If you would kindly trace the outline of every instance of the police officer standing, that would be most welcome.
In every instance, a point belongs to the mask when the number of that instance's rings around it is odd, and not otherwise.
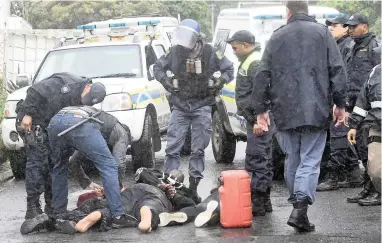
[[[348,78],[348,97],[347,112],[354,112],[355,103],[362,86],[368,79],[369,75],[373,68],[381,62],[381,58],[374,50],[378,45],[375,34],[369,32],[369,26],[367,17],[361,14],[355,14],[350,17],[348,22],[346,23],[349,28],[349,34],[354,39],[355,44],[350,54],[350,59],[347,64]],[[360,193],[346,199],[350,203],[357,203],[359,200],[367,197],[376,190],[370,180],[370,178],[365,171],[363,183],[364,187]],[[362,123],[358,126],[357,139],[357,152],[365,168],[367,167],[367,146],[362,135],[365,128]]]
[[[360,186],[361,182],[359,164],[357,156],[353,151],[355,149],[350,148],[347,139],[347,133],[349,129],[344,123],[339,126],[335,126],[336,122],[334,120],[330,126],[330,140],[331,150],[330,159],[327,166],[328,172],[325,178],[317,187],[317,191],[324,191],[337,190],[340,188]],[[350,57],[351,51],[355,43],[348,33],[348,27],[346,24],[349,18],[345,16],[338,16],[334,18],[326,20],[326,25],[329,26],[331,32],[336,41],[339,48],[345,64],[349,61]]]
[[[376,190],[363,199],[359,199],[358,204],[362,206],[372,206],[381,205],[381,153],[382,149],[381,144],[381,111],[382,107],[381,90],[381,64],[378,64],[372,71],[368,80],[363,86],[357,100],[356,105],[349,119],[349,125],[351,129],[348,134],[349,143],[356,144],[356,139],[357,129],[362,122],[368,126],[369,128],[367,140],[368,148],[368,161],[367,172]],[[380,55],[381,47],[376,48]]]
[[[197,21],[190,19],[185,19],[180,23],[175,32],[172,46],[167,54],[158,59],[154,66],[154,73],[155,77],[171,94],[170,100],[173,105],[173,109],[169,123],[164,171],[168,172],[179,168],[180,164],[180,152],[184,143],[190,124],[192,131],[191,153],[189,167],[189,187],[196,193],[198,184],[203,177],[204,165],[205,161],[204,152],[209,143],[211,134],[211,118],[212,106],[215,102],[215,97],[225,84],[232,80],[234,71],[233,64],[217,50],[202,40],[200,30],[200,26]],[[214,79],[213,75],[217,71],[221,71],[221,77]],[[174,74],[173,78],[168,77],[165,72],[169,70]]]
[[[108,113],[89,106],[74,106],[72,107],[67,107],[61,110],[60,113],[77,114],[85,116],[90,116],[99,112],[101,113],[96,118],[104,123],[100,127],[100,131],[108,146],[111,148],[112,154],[118,166],[118,177],[121,190],[123,186],[123,180],[125,177],[126,165],[127,161],[126,156],[128,147],[131,141],[131,135],[128,126],[119,122],[117,118]],[[69,162],[71,169],[76,175],[82,188],[90,190],[101,189],[101,187],[95,183],[91,181],[89,177],[85,173],[81,165],[81,163],[86,157],[78,150],[70,157]]]
[[[338,123],[343,122],[345,115],[346,70],[338,48],[335,41],[325,26],[320,24],[313,18],[308,15],[308,1],[287,1],[286,6],[287,24],[273,33],[265,49],[255,77],[256,85],[254,85],[252,95],[254,112],[257,116],[257,123],[264,132],[269,131],[270,117],[268,112],[268,101],[271,101],[271,108],[280,138],[280,145],[287,156],[285,163],[285,177],[290,197],[288,201],[293,204],[293,210],[287,223],[299,231],[315,231],[315,226],[309,220],[307,215],[308,205],[312,205],[315,200],[317,183],[320,171],[320,164],[326,142],[328,124],[331,107],[331,97],[337,106],[334,111],[334,116],[338,118]]]
[[[52,213],[51,202],[52,198],[51,177],[49,166],[50,162],[49,157],[50,152],[48,135],[46,129],[51,118],[61,109],[66,106],[83,104],[88,105],[93,105],[97,103],[102,102],[106,94],[105,87],[100,83],[96,83],[92,84],[90,79],[80,77],[67,73],[57,73],[39,82],[32,85],[27,91],[26,99],[19,102],[16,110],[17,114],[16,125],[17,130],[23,139],[25,143],[27,159],[25,174],[27,198],[27,209],[25,219],[31,219],[42,213],[40,202],[40,196],[44,191],[45,205],[45,213],[49,214]]]
[[[227,43],[231,44],[233,51],[241,63],[238,69],[238,74],[236,78],[235,97],[237,108],[237,114],[244,117],[247,121],[247,142],[245,162],[246,171],[252,172],[251,190],[252,202],[252,212],[254,216],[264,216],[266,212],[272,212],[272,206],[270,196],[271,185],[273,176],[271,156],[272,156],[272,138],[274,130],[272,121],[272,127],[271,131],[255,136],[253,128],[256,122],[256,115],[254,112],[251,101],[251,96],[253,88],[256,84],[255,76],[259,58],[259,54],[255,49],[255,37],[248,31],[242,30],[235,33],[232,37],[227,40]]]

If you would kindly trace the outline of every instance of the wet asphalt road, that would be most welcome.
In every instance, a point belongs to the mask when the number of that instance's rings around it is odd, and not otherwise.
[[[339,191],[318,193],[316,202],[309,210],[308,214],[312,223],[316,223],[316,231],[312,233],[298,233],[285,224],[293,207],[286,202],[288,194],[282,182],[275,182],[272,197],[274,211],[263,217],[254,218],[252,228],[244,229],[223,229],[219,227],[207,228],[195,228],[192,223],[184,226],[161,228],[154,232],[147,234],[140,233],[138,229],[133,228],[116,230],[101,233],[97,232],[88,232],[83,234],[67,235],[45,232],[23,236],[19,232],[26,210],[24,181],[10,180],[0,185],[0,242],[128,242],[310,242],[363,242],[367,243],[374,242],[381,242],[381,222],[380,218],[381,212],[380,207],[361,207],[356,204],[346,204],[346,196],[356,193],[359,189],[343,189]],[[245,143],[239,142],[235,160],[232,165],[215,164],[210,146],[206,151],[206,163],[205,178],[201,183],[199,190],[200,197],[205,198],[209,195],[209,191],[216,185],[216,178],[222,170],[235,169],[244,169],[244,159]],[[83,192],[75,181],[70,179],[70,188],[69,209],[74,209],[78,195]],[[158,159],[157,168],[163,165],[164,154],[163,150],[156,155]],[[182,170],[187,171],[188,166],[187,157],[183,157]],[[128,181],[132,180],[132,175],[131,169],[127,174]],[[188,177],[184,180],[188,183]]]

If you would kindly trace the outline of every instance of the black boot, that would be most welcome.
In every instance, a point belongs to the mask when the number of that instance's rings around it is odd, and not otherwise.
[[[377,206],[381,205],[381,194],[377,192],[373,193],[371,193],[367,198],[361,199],[358,202],[359,205],[362,206]]]
[[[43,230],[48,228],[48,225],[50,220],[48,216],[46,214],[42,213],[33,218],[28,219],[24,221],[20,229],[21,234],[26,234]]]
[[[189,177],[189,188],[192,192],[191,199],[197,204],[199,204],[201,202],[201,198],[198,196],[197,189],[199,183],[201,179],[199,178],[197,178]]]
[[[252,215],[255,216],[265,216],[266,212],[265,211],[265,207],[264,207],[266,196],[267,198],[267,193],[262,192],[258,191],[253,191],[251,192],[252,210]]]
[[[39,198],[35,199],[27,199],[27,209],[25,217],[25,219],[30,219],[34,218],[39,215],[43,213],[40,203]]]
[[[362,185],[362,181],[359,166],[355,166],[351,171],[346,171],[345,175],[345,179],[343,181],[339,181],[338,184],[340,188],[352,188],[361,187]]]
[[[333,172],[328,172],[328,174],[326,178],[318,185],[316,191],[330,191],[337,190],[339,189],[338,182],[338,177],[337,173]]]
[[[287,223],[290,226],[301,232],[310,232],[315,230],[315,225],[310,223],[307,215],[308,205],[308,201],[306,200],[301,200],[303,201],[298,201],[292,205],[294,208],[291,214]]]
[[[364,182],[364,187],[362,191],[356,195],[351,197],[348,197],[347,200],[348,203],[358,203],[359,200],[368,197],[371,192],[372,192],[373,186],[371,181],[369,177],[367,177],[365,183]]]
[[[271,188],[269,188],[268,187],[267,192],[265,199],[264,206],[265,212],[272,212],[273,210],[270,196],[271,190]]]

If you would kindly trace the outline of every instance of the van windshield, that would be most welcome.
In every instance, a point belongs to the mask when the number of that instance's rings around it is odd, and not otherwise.
[[[142,77],[142,69],[140,48],[139,45],[113,45],[109,46],[95,46],[58,50],[50,52],[44,61],[36,75],[34,82],[38,82],[50,76],[55,73],[64,72],[72,73],[79,76],[90,77],[98,77],[125,74],[132,74],[130,75],[124,75],[130,77]]]

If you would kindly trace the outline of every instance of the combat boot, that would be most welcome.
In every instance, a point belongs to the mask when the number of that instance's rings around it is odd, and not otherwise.
[[[265,199],[264,206],[265,212],[272,212],[273,210],[270,196],[271,190],[271,188],[268,188],[267,191]]]
[[[293,210],[291,214],[287,223],[290,226],[301,232],[310,232],[315,230],[315,225],[310,223],[307,214],[308,206],[308,202],[307,200],[303,200],[301,201],[299,200],[293,204]]]
[[[354,196],[350,197],[347,198],[347,202],[350,203],[358,203],[359,200],[368,197],[371,193],[373,189],[373,186],[371,181],[370,178],[366,178],[366,181],[365,181],[363,190]]]
[[[330,191],[337,190],[339,189],[338,182],[338,177],[337,173],[333,172],[329,172],[327,176],[317,187],[316,191]]]
[[[252,215],[255,216],[265,216],[266,212],[265,211],[265,202],[267,195],[268,194],[263,192],[257,191],[253,191],[251,192],[252,210]]]
[[[189,189],[191,190],[191,194],[193,195],[190,195],[191,199],[197,204],[199,204],[201,202],[201,198],[198,196],[197,189],[199,183],[201,179],[202,178],[197,178],[189,177]]]
[[[349,172],[348,170],[345,174],[345,179],[342,181],[338,182],[338,186],[341,188],[353,188],[360,187],[362,186],[362,182],[360,169],[359,166],[357,166]]]
[[[48,216],[45,214],[43,213],[36,216],[36,217],[25,220],[21,226],[20,230],[21,234],[26,234],[43,230],[48,228],[48,225],[50,220]]]
[[[29,199],[28,201],[27,199],[27,209],[25,217],[26,221],[28,219],[36,218],[35,217],[43,213],[43,211],[42,211],[39,199],[35,200],[33,200]]]
[[[381,205],[381,194],[377,192],[373,193],[371,193],[367,198],[361,199],[358,202],[359,205],[362,206],[377,206]]]

